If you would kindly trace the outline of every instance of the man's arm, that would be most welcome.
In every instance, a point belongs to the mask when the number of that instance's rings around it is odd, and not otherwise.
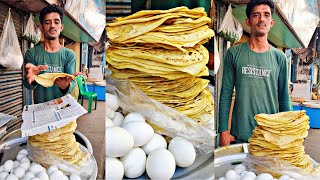
[[[24,63],[23,68],[25,68],[25,70],[23,78],[23,84],[26,88],[30,90],[34,90],[37,86],[38,84],[34,81],[30,84],[28,81],[28,80],[27,76],[28,72],[26,68],[26,64],[30,63],[34,65],[35,63],[33,59],[30,51],[28,50],[27,50],[24,57]]]
[[[218,132],[222,133],[221,134],[220,141],[220,146],[229,145],[231,141],[234,141],[234,137],[229,134],[228,129],[228,122],[230,109],[231,105],[232,97],[235,81],[235,74],[236,74],[234,66],[231,52],[228,50],[224,59],[223,72],[222,86],[220,95],[219,108],[219,127]]]
[[[291,99],[290,101],[289,91],[288,72],[288,65],[286,57],[284,55],[284,59],[281,61],[280,68],[278,83],[278,92],[279,110],[280,112],[287,111],[291,111],[290,104]]]

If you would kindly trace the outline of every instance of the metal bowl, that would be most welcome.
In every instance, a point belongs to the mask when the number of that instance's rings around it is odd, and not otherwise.
[[[20,129],[11,133],[7,134],[6,138],[2,138],[1,140],[7,140],[0,143],[0,164],[5,164],[3,163],[10,159],[12,160],[16,158],[16,156],[21,149],[27,149],[27,137],[15,137],[19,134]],[[90,177],[89,176],[89,180],[96,180],[98,172],[98,167],[93,155],[92,154],[89,150],[88,150],[91,154],[91,158],[93,158],[95,166],[94,168],[93,166],[93,171]],[[83,146],[81,146],[84,148],[87,148]],[[20,131],[20,136],[21,136],[21,132]],[[92,150],[92,145],[91,148]]]
[[[75,131],[74,134],[77,142],[78,142],[87,148],[90,153],[93,154],[93,150],[92,146],[90,142],[83,134],[78,131]],[[8,132],[0,138],[0,144],[5,141],[11,140],[13,139],[20,138],[21,136],[21,131],[22,130],[19,129],[15,130]]]
[[[237,165],[233,165],[234,162],[244,162],[247,156],[247,153],[245,153],[243,148],[243,144],[236,144],[232,145],[226,146],[216,149],[215,152],[214,171],[216,177],[218,178],[223,177],[228,170],[235,169],[233,168]]]

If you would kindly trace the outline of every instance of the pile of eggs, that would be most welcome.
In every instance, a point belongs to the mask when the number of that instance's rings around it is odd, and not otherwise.
[[[145,170],[151,179],[170,179],[174,174],[176,166],[183,167],[189,167],[195,162],[196,154],[193,144],[185,138],[181,137],[176,137],[172,139],[168,145],[164,137],[159,134],[155,133],[152,127],[146,123],[145,117],[139,113],[133,111],[124,117],[122,113],[118,112],[119,104],[117,97],[107,93],[106,96],[106,138],[106,159],[105,163],[106,173],[106,179],[121,179],[125,176],[129,178],[136,178],[144,174]]]
[[[254,172],[248,171],[247,170],[245,166],[241,164],[240,164],[236,166],[235,167],[233,170],[229,170],[226,172],[224,177],[221,177],[217,180],[296,180],[292,178],[291,178],[287,175],[283,175],[278,179],[274,178],[271,174],[267,173],[262,173],[257,176]]]
[[[31,161],[28,157],[28,151],[27,149],[23,149],[19,151],[17,157],[16,155],[16,160],[7,160],[4,164],[0,166],[0,180],[55,180],[81,180],[79,176],[74,174],[72,174],[69,179],[69,177],[63,174],[63,172],[59,170],[56,166],[50,166],[47,170],[42,166],[41,165]]]

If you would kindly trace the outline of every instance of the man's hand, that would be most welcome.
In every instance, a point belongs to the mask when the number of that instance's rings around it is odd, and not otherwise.
[[[228,131],[223,131],[222,133],[221,131],[220,138],[220,146],[223,146],[230,145],[230,142],[235,141],[234,135],[233,137]]]
[[[42,65],[36,66],[30,63],[27,63],[25,67],[26,71],[26,75],[28,83],[30,84],[35,81],[35,77],[40,73],[40,71],[44,70],[48,68],[48,65]]]
[[[62,77],[56,78],[54,82],[60,89],[65,90],[69,87],[70,83],[72,80],[72,78],[67,76],[66,77]]]

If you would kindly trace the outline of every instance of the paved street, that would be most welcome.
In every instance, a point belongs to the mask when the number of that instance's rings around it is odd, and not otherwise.
[[[98,165],[98,174],[97,179],[104,179],[104,174],[105,146],[105,101],[98,101],[97,106],[97,110],[92,110],[92,113],[81,116],[77,121],[78,125],[77,127],[77,131],[81,132],[82,134],[88,138],[92,145],[93,149],[93,153]],[[87,108],[87,100],[84,100],[84,106],[86,110]]]
[[[314,159],[316,162],[320,162],[320,129],[310,129],[307,138],[305,140],[304,145],[306,154],[310,155],[310,157]]]

